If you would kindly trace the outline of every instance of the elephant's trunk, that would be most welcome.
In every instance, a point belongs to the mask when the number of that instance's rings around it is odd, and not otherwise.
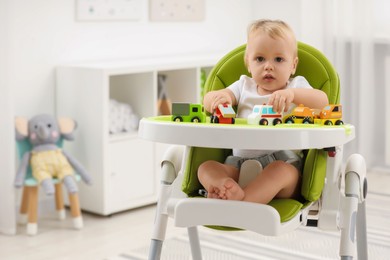
[[[39,126],[38,124],[38,129],[37,133],[39,140],[44,141],[48,140],[49,138],[50,132],[47,128],[46,126],[40,124]]]

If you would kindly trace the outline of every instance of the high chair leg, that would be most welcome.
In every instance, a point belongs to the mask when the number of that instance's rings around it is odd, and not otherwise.
[[[58,218],[61,220],[65,219],[65,210],[63,196],[62,188],[62,184],[61,183],[57,183],[56,185],[55,183],[55,199],[56,209],[58,214]]]
[[[187,228],[188,232],[189,240],[191,249],[192,259],[195,260],[201,260],[202,258],[202,256],[200,244],[198,232],[196,226],[192,227]]]
[[[175,168],[173,163],[169,161],[163,161],[162,165],[160,190],[159,190],[157,207],[155,221],[151,239],[151,244],[149,249],[149,253],[148,260],[157,260],[161,258],[161,254],[163,242],[165,238],[167,224],[168,220],[167,205],[167,201],[171,192],[171,185],[176,177],[176,173]]]
[[[366,169],[365,159],[360,154],[353,154],[348,159],[345,170],[345,197],[341,197],[340,227],[341,231],[340,252],[341,259],[352,259],[355,250],[357,247],[358,258],[359,260],[363,259],[364,260],[368,259],[367,246],[366,222],[365,199],[367,190]],[[356,238],[356,244],[355,241],[355,236]]]
[[[358,223],[359,219],[358,214],[365,214],[363,210],[359,213],[358,209],[360,193],[359,188],[360,185],[359,176],[356,172],[347,172],[345,176],[345,197],[342,197],[341,206],[342,209],[340,223],[341,234],[340,243],[340,256],[342,260],[348,260],[353,259],[354,253],[357,246],[355,243],[355,235],[361,235],[361,231],[362,232],[366,230],[361,230],[357,231],[357,229],[363,228]],[[357,241],[361,239],[360,243],[365,243],[365,235],[357,239]],[[362,249],[361,250],[360,254],[364,255],[366,250]],[[360,246],[367,247],[367,245],[360,244]],[[361,221],[365,221],[365,217],[364,219],[360,217]],[[361,259],[368,259],[366,258],[358,258]],[[365,228],[365,222],[364,225]]]
[[[28,201],[28,215],[27,234],[30,235],[35,235],[37,232],[38,227],[37,226],[37,217],[38,197],[38,186],[33,186],[35,187],[29,187],[28,196],[29,196]]]
[[[165,238],[167,224],[168,220],[168,216],[166,212],[162,209],[165,207],[165,202],[169,196],[170,189],[170,185],[165,184],[161,184],[157,206],[155,221],[152,235],[151,240],[151,244],[149,249],[149,253],[148,260],[158,260],[161,258],[161,254],[163,242]]]
[[[365,201],[364,201],[358,205],[357,220],[356,241],[357,239],[357,249],[358,259],[368,259],[367,238],[366,216],[366,208]]]

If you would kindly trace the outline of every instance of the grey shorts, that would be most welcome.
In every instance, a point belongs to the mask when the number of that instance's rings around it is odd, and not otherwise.
[[[281,150],[270,154],[266,154],[258,157],[250,158],[245,158],[237,156],[233,156],[233,155],[227,157],[225,161],[225,164],[231,165],[239,169],[240,169],[243,162],[247,160],[256,160],[260,162],[263,168],[263,169],[269,164],[275,161],[280,160],[291,164],[297,168],[300,173],[302,172],[302,159],[299,155],[292,151],[286,150]]]

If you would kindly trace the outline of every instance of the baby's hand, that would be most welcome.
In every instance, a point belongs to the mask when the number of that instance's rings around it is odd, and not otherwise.
[[[279,90],[274,92],[269,99],[269,100],[268,104],[273,106],[274,111],[279,113],[283,112],[287,112],[290,105],[294,99],[294,92],[290,89],[282,89],[284,90]]]
[[[205,108],[208,112],[213,113],[214,111],[218,106],[218,105],[228,103],[226,104],[231,104],[231,98],[228,93],[227,93],[223,91],[213,91],[208,93],[207,93],[205,98],[204,103]]]

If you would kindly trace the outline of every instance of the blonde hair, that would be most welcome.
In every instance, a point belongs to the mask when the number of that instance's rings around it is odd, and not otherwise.
[[[247,32],[247,36],[248,38],[254,33],[258,31],[260,31],[268,34],[272,39],[279,38],[290,39],[295,45],[295,50],[294,52],[297,57],[297,43],[294,32],[293,31],[289,25],[283,21],[279,20],[259,19],[261,20],[256,20],[249,24]]]

